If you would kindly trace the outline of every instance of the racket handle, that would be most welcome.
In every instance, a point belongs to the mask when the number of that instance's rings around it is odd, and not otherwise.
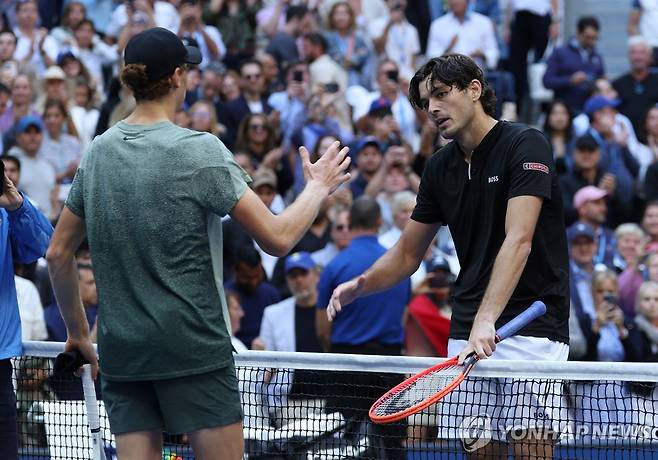
[[[535,301],[533,304],[520,314],[510,321],[498,329],[496,336],[496,341],[499,342],[513,335],[521,329],[539,317],[546,313],[546,305],[540,301]]]

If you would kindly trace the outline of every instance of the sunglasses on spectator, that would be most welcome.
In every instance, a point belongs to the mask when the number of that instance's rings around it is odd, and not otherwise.
[[[243,78],[250,80],[255,80],[260,78],[261,76],[261,74],[248,74],[243,76],[245,77]]]
[[[347,224],[339,224],[334,227],[336,231],[344,231],[349,229]]]
[[[250,130],[255,131],[265,131],[265,125],[261,124],[250,124],[249,127]]]

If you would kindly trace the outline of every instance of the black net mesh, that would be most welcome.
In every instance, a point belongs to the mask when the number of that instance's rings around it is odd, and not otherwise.
[[[403,379],[405,375],[371,372],[348,372],[238,367],[244,415],[245,459],[419,459],[506,458],[516,453],[514,458],[607,459],[629,459],[658,458],[658,391],[655,384],[614,381],[573,381],[569,380],[469,378],[443,401],[401,422],[388,425],[375,425],[368,420],[368,409],[379,396]],[[22,459],[90,459],[91,451],[80,380],[76,377],[54,379],[51,372],[51,359],[22,356],[14,362],[16,380],[20,451]],[[186,436],[165,435],[163,460],[194,459]],[[102,429],[108,460],[116,453],[106,414],[98,394]]]

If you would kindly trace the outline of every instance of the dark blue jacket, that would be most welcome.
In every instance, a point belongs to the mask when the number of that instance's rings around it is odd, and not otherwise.
[[[602,77],[604,73],[604,64],[602,56],[595,50],[582,51],[576,40],[574,38],[568,43],[555,49],[547,61],[547,68],[543,78],[543,82],[545,87],[554,91],[555,98],[564,101],[574,113],[580,113],[589,94],[589,90],[595,79]],[[572,85],[570,81],[572,75],[579,71],[584,71],[588,76],[588,81],[577,85]]]

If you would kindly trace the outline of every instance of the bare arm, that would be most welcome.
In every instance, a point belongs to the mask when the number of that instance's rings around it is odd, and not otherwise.
[[[361,276],[340,285],[334,290],[327,309],[327,315],[330,321],[340,312],[342,306],[350,303],[359,297],[385,290],[397,284],[412,274],[418,267],[424,256],[427,249],[438,230],[440,224],[423,224],[410,219],[404,229],[398,242],[381,257],[377,260],[375,264]]]
[[[339,151],[340,143],[336,141],[314,165],[310,163],[308,151],[303,146],[300,150],[305,171],[309,180],[304,190],[295,201],[279,215],[275,215],[269,210],[252,190],[248,189],[236,205],[231,213],[232,217],[247,229],[249,233],[266,252],[278,256],[284,256],[290,251],[306,232],[317,215],[324,200],[341,184],[347,181],[351,175],[346,172],[351,159],[347,155],[349,148],[344,148]]]
[[[92,371],[95,378],[98,368],[96,354],[91,341],[89,328],[80,295],[78,281],[78,274],[75,256],[75,252],[86,236],[85,221],[64,206],[46,255],[50,277],[57,302],[66,326],[68,336],[66,350],[77,348],[92,365]]]
[[[495,323],[503,311],[517,285],[525,266],[531,250],[532,240],[542,204],[542,198],[534,196],[520,196],[512,198],[508,202],[505,226],[506,236],[495,260],[491,277],[473,324],[469,340],[469,344],[460,355],[461,360],[473,350],[482,358],[490,356],[495,348]]]
[[[278,30],[279,20],[284,4],[284,0],[277,0],[271,16],[267,21],[260,25],[260,29],[268,38],[272,38],[277,31]]]
[[[639,28],[638,30],[639,23],[641,16],[641,10],[636,9],[632,9],[629,15],[628,24],[628,35],[633,36],[639,34]]]

